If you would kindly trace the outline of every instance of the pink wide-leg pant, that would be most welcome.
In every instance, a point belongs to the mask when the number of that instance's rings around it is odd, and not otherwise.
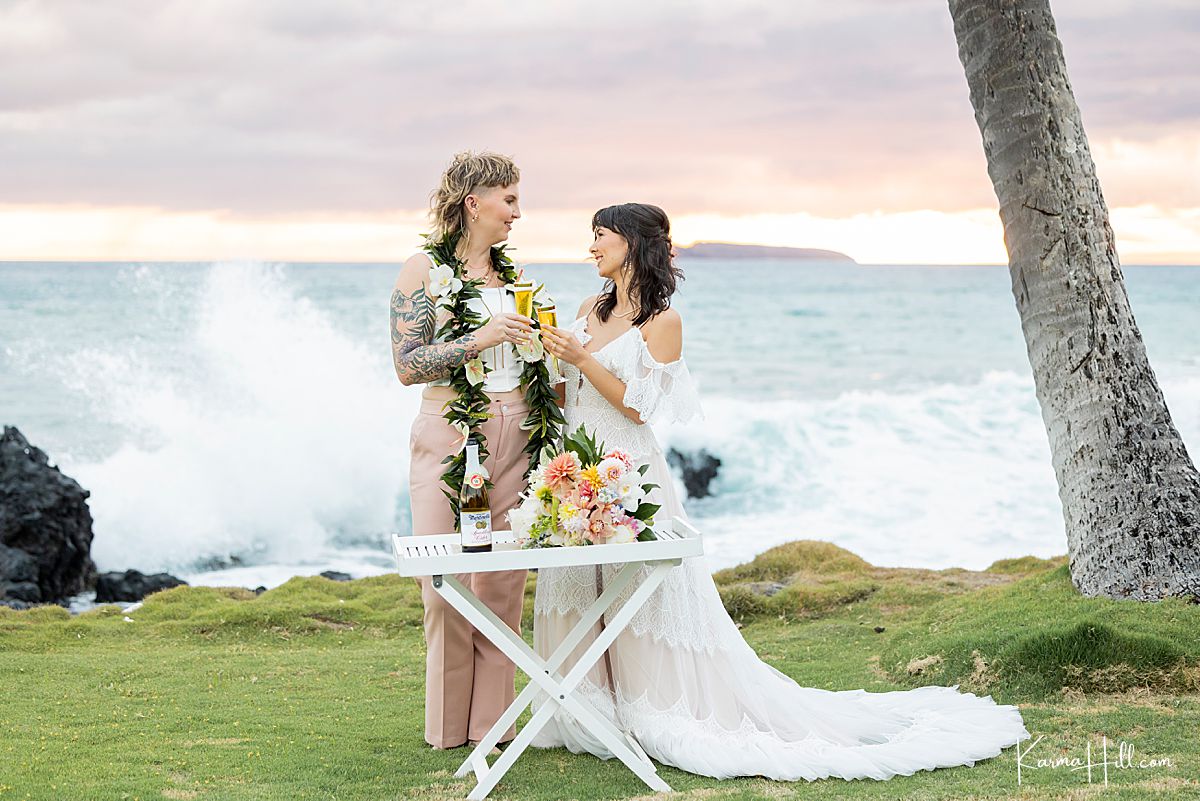
[[[514,699],[515,665],[436,593],[428,576],[419,580],[424,604],[424,625],[427,648],[425,740],[432,746],[450,749],[482,738]],[[424,399],[411,431],[410,495],[414,535],[454,532],[457,526],[442,490],[443,459],[461,445],[461,436],[443,419],[443,399]],[[519,427],[529,413],[525,400],[493,399],[489,409],[493,417],[481,426],[490,452],[485,464],[495,488],[489,492],[494,529],[508,529],[506,517],[526,485],[523,475],[529,462],[523,451],[529,435]],[[457,575],[458,579],[515,631],[520,632],[526,570]],[[500,742],[511,740],[516,734],[511,727]]]

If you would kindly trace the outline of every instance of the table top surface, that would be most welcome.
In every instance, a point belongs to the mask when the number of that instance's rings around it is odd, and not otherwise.
[[[493,531],[493,550],[486,552],[462,553],[458,533],[420,536],[393,536],[393,548],[399,574],[409,576],[436,575],[509,570],[673,560],[702,555],[703,547],[700,533],[683,518],[675,517],[669,526],[656,527],[656,540],[633,543],[524,549],[516,541],[511,531]]]

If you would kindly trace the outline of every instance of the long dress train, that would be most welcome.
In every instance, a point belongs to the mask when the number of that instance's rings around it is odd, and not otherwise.
[[[578,692],[621,729],[631,734],[654,760],[710,777],[761,776],[781,780],[813,780],[827,777],[884,779],[925,769],[974,764],[1029,736],[1017,708],[950,687],[933,686],[899,692],[831,691],[803,687],[758,658],[726,613],[703,556],[677,566],[585,679]],[[566,417],[569,431],[582,425],[608,447],[621,447],[651,466],[645,478],[660,485],[649,500],[663,505],[657,518],[686,517],[668,466],[649,425],[636,424],[611,406],[575,367],[562,364],[567,384]],[[697,396],[683,358],[665,365],[653,359],[636,327],[601,348],[594,357],[628,385],[624,403],[648,420],[660,415],[684,422],[700,412]],[[539,572],[535,603],[535,649],[547,657],[617,571],[609,565],[598,572],[592,567],[546,569]],[[532,744],[539,747],[561,747],[609,759],[613,755],[561,708]],[[569,328],[583,344],[591,340],[582,317]],[[568,669],[589,644],[585,640],[564,666]]]

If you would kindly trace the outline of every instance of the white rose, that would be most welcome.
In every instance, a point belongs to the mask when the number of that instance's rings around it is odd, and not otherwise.
[[[624,462],[615,458],[603,458],[597,466],[597,471],[601,480],[606,486],[613,487],[617,486],[628,472]]]
[[[583,514],[581,509],[568,502],[563,502],[559,507],[559,523],[564,530],[570,532],[581,532],[585,527],[587,522]]]
[[[529,530],[535,519],[535,513],[523,507],[515,507],[508,513],[507,518],[511,529],[515,536],[520,540],[524,540],[528,539]]]
[[[626,525],[617,525],[614,533],[608,540],[609,543],[620,544],[635,542],[637,536],[630,526]]]

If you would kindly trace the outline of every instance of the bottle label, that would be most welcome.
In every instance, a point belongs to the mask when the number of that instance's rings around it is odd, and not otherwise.
[[[461,544],[465,547],[487,545],[492,542],[492,531],[490,510],[478,510],[476,511],[462,511],[460,520]]]

